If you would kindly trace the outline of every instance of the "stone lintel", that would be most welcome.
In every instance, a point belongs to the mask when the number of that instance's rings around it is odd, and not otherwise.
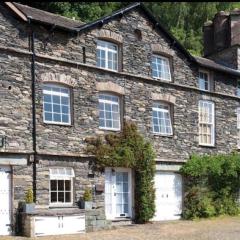
[[[174,53],[173,50],[166,48],[166,47],[159,44],[151,44],[151,48],[153,53],[162,54],[173,56]]]
[[[0,157],[0,165],[27,165],[27,157],[25,156],[18,156],[10,155],[8,156]]]
[[[176,100],[176,97],[173,96],[169,94],[161,94],[153,93],[151,94],[152,96],[152,100],[157,101],[162,101],[169,102],[173,104],[175,104]]]
[[[112,41],[119,43],[122,43],[123,41],[123,37],[120,35],[114,32],[107,30],[101,29],[98,33],[98,38],[100,38]]]
[[[174,171],[179,171],[182,165],[174,164],[157,164],[156,166],[156,170],[159,171],[172,171],[176,172]]]
[[[96,83],[96,89],[99,91],[105,91],[114,92],[118,94],[123,95],[125,94],[125,92],[124,88],[112,82],[108,81],[109,82],[100,82]]]
[[[69,75],[57,73],[53,73],[47,72],[42,74],[41,75],[41,81],[44,82],[56,83],[63,84],[73,87],[76,85],[76,80],[74,79]]]

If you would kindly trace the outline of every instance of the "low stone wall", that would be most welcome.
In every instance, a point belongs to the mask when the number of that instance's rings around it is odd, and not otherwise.
[[[92,210],[86,210],[85,214],[86,220],[86,231],[89,232],[96,231],[104,229],[111,229],[112,225],[112,222],[108,220],[106,220],[105,213],[103,209],[94,209]]]

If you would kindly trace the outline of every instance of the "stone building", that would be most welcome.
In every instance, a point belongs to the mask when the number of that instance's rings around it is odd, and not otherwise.
[[[84,23],[16,3],[0,3],[0,194],[0,235],[18,234],[22,231],[27,235],[42,235],[81,232],[85,228],[90,231],[108,227],[112,224],[122,224],[134,221],[133,170],[123,168],[106,168],[104,173],[92,172],[90,165],[93,157],[85,154],[86,137],[121,131],[123,120],[130,120],[136,123],[141,133],[152,142],[157,154],[155,183],[156,189],[156,213],[153,220],[164,220],[177,219],[181,217],[183,187],[182,178],[178,172],[182,164],[187,161],[192,153],[204,154],[227,153],[240,147],[239,120],[240,89],[238,80],[240,76],[239,67],[239,45],[238,28],[240,13],[236,11],[216,14],[214,21],[204,25],[205,58],[191,56],[181,45],[148,11],[141,3],[135,3],[108,16],[90,23]],[[36,198],[36,211],[32,214],[24,215],[19,214],[19,203],[23,201],[27,190],[33,187]],[[88,211],[81,210],[78,206],[80,199],[87,188],[93,189],[93,209]],[[81,227],[75,229],[70,226],[73,221],[82,223]],[[51,223],[51,229],[46,230]]]

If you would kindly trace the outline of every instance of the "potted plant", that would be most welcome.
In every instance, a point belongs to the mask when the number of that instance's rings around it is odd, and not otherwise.
[[[87,210],[91,210],[93,206],[92,197],[92,190],[90,189],[86,189],[83,196],[83,208]]]
[[[34,212],[35,208],[35,204],[33,200],[33,193],[32,189],[28,189],[25,195],[25,203],[23,207],[24,212],[29,213],[30,213]]]

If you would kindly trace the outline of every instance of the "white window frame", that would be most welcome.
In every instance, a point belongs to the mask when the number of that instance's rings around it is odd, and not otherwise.
[[[100,103],[100,102],[104,104],[105,107],[105,104],[111,104],[111,106],[114,105],[118,105],[118,109],[119,119],[118,118],[119,124],[119,128],[110,127],[106,127],[106,121],[105,110],[104,113],[104,120],[103,118],[105,125],[105,127],[100,126],[100,121],[99,124],[99,129],[107,130],[118,131],[121,129],[121,116],[120,101],[120,97],[118,95],[109,93],[108,93],[103,92],[99,93],[99,105]],[[113,101],[102,99],[100,99],[100,95],[113,96],[118,98],[118,102],[117,103]],[[99,122],[100,120],[100,106],[99,108]],[[111,120],[113,121],[113,117]]]
[[[198,77],[198,85],[200,90],[205,91],[209,91],[207,92],[211,91],[210,77],[210,73],[207,71],[203,70],[199,70]],[[207,83],[208,89],[202,89],[201,86],[200,81],[201,81],[200,77],[200,73],[206,74],[207,76]],[[205,79],[201,79],[204,80],[206,83],[206,80]],[[204,85],[205,87],[205,84]]]
[[[75,176],[74,171],[72,168],[68,168],[61,167],[57,168],[50,168],[49,171],[49,205],[52,206],[72,206],[73,204],[73,179]],[[51,202],[51,180],[70,180],[71,188],[71,201],[69,202]],[[56,192],[58,196],[58,190],[56,191],[52,191],[55,192]],[[70,174],[67,172],[71,172]],[[62,171],[62,173],[59,172]],[[65,190],[64,193],[65,195]]]
[[[48,84],[48,83],[43,85],[43,122],[48,124],[65,125],[71,125],[71,97],[70,88],[57,84]],[[53,95],[58,96],[60,96],[60,115],[62,119],[62,113],[61,106],[62,108],[61,100],[61,96],[68,97],[69,101],[69,105],[68,106],[69,110],[68,117],[69,121],[67,122],[49,121],[45,119],[45,112],[48,112],[52,114],[53,113],[54,113],[52,108],[52,112],[46,111],[45,111],[44,104],[45,103],[44,98],[44,94],[48,94],[51,95],[51,100]],[[54,94],[51,93],[53,92],[45,89],[44,90],[45,85],[47,87],[54,87],[63,89],[68,90],[68,93],[64,93],[54,92]],[[53,101],[52,100],[51,105],[53,105]],[[67,115],[66,113],[65,115]],[[53,106],[52,107],[53,109]]]
[[[240,96],[240,79],[238,79],[237,82],[237,87],[236,94],[239,98]]]
[[[198,123],[199,133],[199,145],[204,146],[215,146],[215,106],[214,102],[206,100],[200,100],[199,103],[199,107],[198,105],[199,111],[199,115],[198,119],[199,124]],[[203,109],[203,106],[202,108],[201,104],[210,105],[211,103],[212,107],[212,113],[208,112],[208,117],[210,113],[211,117],[212,115],[212,119],[208,122],[200,122],[201,118],[201,109]],[[210,130],[211,138],[211,143],[209,144],[205,142],[201,142],[201,135],[203,135],[203,133],[201,131],[202,127],[200,125],[207,125],[211,127],[211,132]],[[209,111],[209,108],[208,109]]]
[[[240,149],[240,107],[238,107],[237,110],[237,148]]]
[[[172,81],[171,70],[170,61],[168,57],[165,57],[161,55],[153,54],[152,56],[151,63],[152,77],[155,79],[159,79],[165,81],[171,82]],[[169,69],[168,73],[170,77],[169,79],[164,79],[166,78],[159,77],[159,74],[160,72],[158,68],[158,64],[155,65],[157,65],[157,69],[158,77],[154,76],[153,75],[153,65],[152,67],[153,58],[158,58],[162,59],[167,60],[169,68],[168,71]]]
[[[167,103],[159,101],[157,101],[153,103],[152,112],[152,130],[155,135],[172,136],[173,134],[172,116],[171,109],[171,105]],[[156,132],[154,129],[154,123],[153,119],[155,118],[157,118],[153,116],[153,112],[155,111],[159,113],[160,112],[164,113],[168,112],[169,115],[170,127],[171,132],[169,133]],[[168,108],[169,109],[165,109],[154,106],[155,104],[156,106],[156,104],[164,106]],[[157,116],[159,129],[160,131],[160,126],[159,117],[158,118]],[[164,117],[165,129],[166,127],[166,120]]]
[[[104,69],[106,69],[117,72],[119,67],[118,64],[119,66],[119,50],[118,45],[111,42],[100,40],[98,40],[97,43],[97,51],[100,50],[106,51],[105,52],[105,67],[98,66],[98,57],[97,60],[97,67]],[[112,68],[109,67],[108,54],[108,52],[110,52],[117,55],[117,56],[116,60],[117,58],[116,64],[117,68],[116,69]],[[116,47],[116,50],[110,49],[108,46],[110,45]],[[103,43],[105,45],[104,47],[99,45],[99,43]],[[114,64],[113,65],[114,67]]]

